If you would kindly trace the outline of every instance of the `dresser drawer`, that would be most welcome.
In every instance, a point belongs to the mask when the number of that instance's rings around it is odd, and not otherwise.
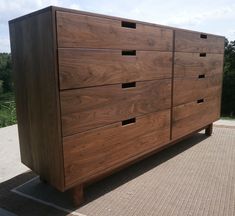
[[[172,138],[175,139],[182,137],[209,124],[219,119],[220,113],[220,97],[216,96],[218,97],[212,97],[200,99],[186,104],[180,105],[176,107],[173,107],[173,112],[172,133]]]
[[[57,29],[58,47],[72,47],[95,48],[127,49],[142,50],[153,50],[170,51],[172,50],[173,36],[173,32],[172,30],[155,26],[133,22],[129,22],[115,19],[105,18],[79,14],[63,12],[56,12],[57,24]]]
[[[64,49],[62,48],[58,50],[59,66],[60,88],[65,89],[85,87],[119,83],[138,81],[150,80],[166,78],[171,78],[172,62],[172,52],[146,51],[140,51],[128,52],[121,50],[95,49]]]
[[[198,32],[194,32],[181,30],[176,30],[175,33],[175,51],[184,52],[197,52],[216,53],[224,53],[224,37],[211,35],[203,34]]]
[[[174,77],[193,77],[206,76],[204,77],[220,74],[222,74],[223,68],[223,54],[198,53],[193,53],[175,52],[174,63]]]
[[[149,114],[136,118],[136,121],[132,123],[124,125],[120,122],[107,126],[63,138],[64,159],[65,175],[65,184],[70,185],[74,183],[85,181],[90,178],[98,175],[114,168],[119,165],[124,164],[128,161],[130,161],[137,156],[143,155],[148,151],[156,149],[169,142],[170,130],[170,110],[167,110]]]
[[[182,78],[176,78],[174,79],[173,96],[173,106],[175,106],[189,102],[191,102],[201,98],[215,96],[220,95],[221,91],[221,88],[222,74],[219,74],[214,76],[202,78],[193,78],[188,77]]]
[[[91,129],[138,116],[147,113],[170,108],[171,94],[171,79],[165,79],[163,80],[157,80],[145,82],[141,82],[120,84],[96,87],[62,91],[60,94],[61,102],[62,128],[63,136],[66,136]]]

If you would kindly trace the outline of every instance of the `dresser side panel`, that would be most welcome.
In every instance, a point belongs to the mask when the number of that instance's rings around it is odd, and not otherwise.
[[[55,47],[55,34],[53,12],[52,8],[48,8],[48,10],[36,15],[27,17],[18,21],[9,23],[10,31],[11,46],[13,65],[13,72],[15,88],[17,115],[20,144],[22,162],[59,190],[64,190],[63,156],[62,152],[61,127],[58,87],[57,64],[57,59]]]

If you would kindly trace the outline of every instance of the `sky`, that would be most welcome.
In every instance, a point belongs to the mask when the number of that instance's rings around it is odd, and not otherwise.
[[[9,36],[8,21],[15,18],[51,5],[92,12],[143,21],[166,25],[174,27],[184,28],[203,32],[226,36],[230,41],[235,39],[235,0],[205,0],[201,1],[183,0],[111,0],[50,0],[0,0],[0,52],[10,52],[10,45]]]

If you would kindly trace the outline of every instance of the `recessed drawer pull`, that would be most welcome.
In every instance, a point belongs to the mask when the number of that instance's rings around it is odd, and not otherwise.
[[[130,82],[128,83],[124,83],[122,84],[122,88],[132,88],[136,87],[136,82]]]
[[[123,120],[122,122],[122,126],[135,123],[136,122],[136,118],[130,118],[132,119]]]
[[[136,29],[136,23],[124,21],[122,21],[121,24],[122,27],[129,28]]]
[[[206,57],[206,53],[200,53],[200,57]]]
[[[197,103],[203,103],[204,101],[204,99],[201,99],[197,100]]]
[[[207,35],[206,34],[202,34],[201,33],[200,38],[205,39],[207,39]]]
[[[122,50],[122,55],[125,56],[136,56],[136,50]]]
[[[202,75],[198,75],[199,80],[200,79],[205,78],[205,74],[200,74]]]

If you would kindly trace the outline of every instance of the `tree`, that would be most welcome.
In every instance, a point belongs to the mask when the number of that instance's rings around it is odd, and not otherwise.
[[[224,68],[223,84],[222,99],[222,105],[221,109],[223,117],[224,116],[235,116],[235,40],[230,42],[226,39],[225,44],[225,49]]]
[[[11,58],[10,54],[6,53],[0,53],[0,80],[4,81],[3,82],[2,84],[3,92],[7,92],[12,91],[13,86],[12,83],[12,67]]]

